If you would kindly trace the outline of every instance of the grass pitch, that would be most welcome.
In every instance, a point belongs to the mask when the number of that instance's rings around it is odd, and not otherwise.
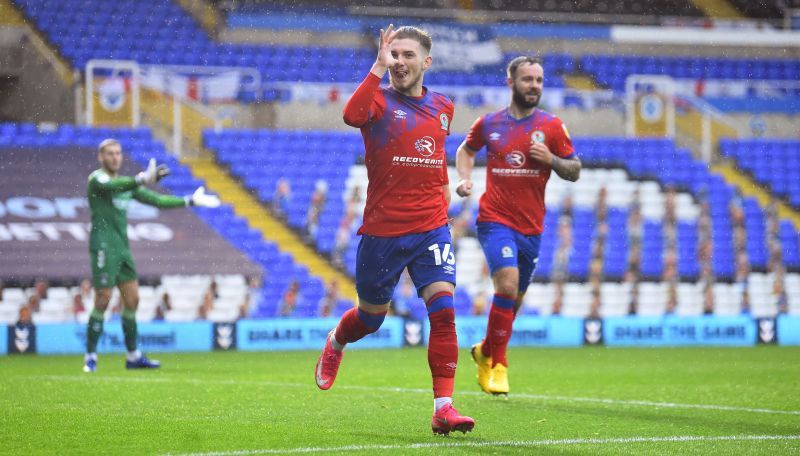
[[[317,352],[164,354],[158,357],[165,366],[159,371],[125,371],[122,355],[101,355],[98,373],[82,374],[82,357],[16,356],[0,358],[0,454],[167,454],[208,453],[231,455],[312,453],[403,454],[476,453],[511,454],[800,454],[800,347],[772,347],[746,348],[609,349],[605,348],[555,349],[511,348],[509,353],[511,393],[507,400],[481,394],[474,379],[475,369],[466,350],[461,350],[455,406],[477,420],[474,432],[435,438],[430,431],[432,403],[425,350],[348,350],[335,386],[328,392],[318,391],[312,378]]]

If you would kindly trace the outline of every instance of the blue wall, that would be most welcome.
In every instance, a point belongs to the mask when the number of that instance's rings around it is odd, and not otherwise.
[[[776,342],[781,345],[800,345],[800,316],[781,315],[776,319],[756,319],[744,315],[729,317],[704,316],[700,317],[621,317],[598,320],[574,318],[521,316],[516,319],[510,346],[543,346],[576,347],[588,344],[603,344],[609,346],[746,346]],[[139,325],[140,348],[148,352],[171,352],[225,350],[268,351],[275,350],[320,350],[329,332],[338,323],[336,318],[245,320],[227,324],[204,322],[178,323],[156,322]],[[0,327],[0,355],[21,350],[46,354],[78,354],[84,351],[86,325],[70,323],[66,324],[44,324],[18,331],[12,326]],[[388,317],[379,331],[354,344],[351,348],[393,348],[427,344],[428,322],[407,320],[397,317]],[[487,317],[458,317],[456,322],[460,348],[466,348],[480,341],[485,333]],[[107,322],[99,346],[100,353],[124,352],[124,338],[118,321]]]

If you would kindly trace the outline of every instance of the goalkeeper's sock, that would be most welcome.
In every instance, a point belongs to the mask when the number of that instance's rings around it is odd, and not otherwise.
[[[382,324],[386,316],[386,312],[378,313],[369,313],[357,308],[350,308],[342,317],[334,333],[332,340],[333,348],[341,351],[347,343],[355,342],[369,334],[376,332]]]
[[[506,356],[507,346],[511,336],[514,317],[514,309],[515,301],[509,297],[495,293],[489,315],[486,338],[489,342],[492,359],[492,367],[499,363],[507,367],[508,364]]]
[[[453,295],[449,292],[442,292],[434,295],[427,303],[430,326],[428,353],[428,361],[432,376],[434,398],[452,398],[454,387],[454,380],[458,357],[458,349],[454,318]]]
[[[87,326],[87,342],[86,353],[91,354],[96,353],[99,339],[103,331],[104,316],[102,311],[97,309],[93,309],[90,314],[90,317]]]
[[[121,320],[125,343],[128,352],[134,352],[137,348],[137,329],[136,314],[135,310],[126,309],[122,310]]]
[[[138,361],[142,356],[142,354],[140,350],[137,349],[132,351],[128,351],[127,355],[126,356],[127,361],[132,362]]]

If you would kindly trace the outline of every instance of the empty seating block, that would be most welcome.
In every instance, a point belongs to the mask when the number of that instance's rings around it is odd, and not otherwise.
[[[776,196],[783,199],[796,208],[800,210],[800,181],[797,177],[800,173],[800,141],[796,140],[742,139],[721,139],[720,144],[720,151],[722,156],[735,161],[737,166],[749,174],[759,183],[769,187]]]

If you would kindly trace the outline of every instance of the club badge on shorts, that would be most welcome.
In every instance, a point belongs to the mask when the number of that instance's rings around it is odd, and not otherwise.
[[[532,133],[531,138],[532,141],[538,143],[544,143],[545,141],[545,135],[541,130],[537,130]]]
[[[441,113],[439,117],[441,124],[441,129],[447,131],[449,126],[449,120],[446,114],[445,113]]]

